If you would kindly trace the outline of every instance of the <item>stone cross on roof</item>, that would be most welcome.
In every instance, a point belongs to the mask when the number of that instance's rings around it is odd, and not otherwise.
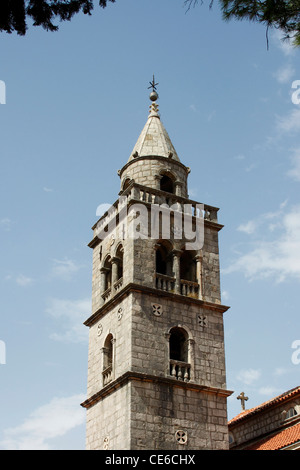
[[[245,401],[249,400],[248,399],[248,397],[246,397],[244,392],[241,392],[239,396],[237,398],[238,400],[242,400],[241,401],[242,410],[245,410]]]

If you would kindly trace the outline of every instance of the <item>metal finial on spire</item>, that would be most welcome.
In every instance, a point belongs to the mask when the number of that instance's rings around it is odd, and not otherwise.
[[[156,90],[156,86],[160,83],[155,83],[155,78],[153,73],[153,78],[152,82],[148,82],[150,83],[150,87],[148,87],[148,89],[152,88],[152,92],[151,92],[149,97],[151,101],[156,101],[158,98],[158,94]]]

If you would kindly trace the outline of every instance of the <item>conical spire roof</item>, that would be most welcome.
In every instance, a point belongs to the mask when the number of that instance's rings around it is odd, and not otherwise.
[[[135,157],[155,156],[159,156],[173,159],[179,162],[180,160],[168,134],[163,124],[162,124],[158,110],[158,105],[156,102],[158,95],[154,90],[150,95],[151,102],[148,119],[135,145],[128,162],[132,161]]]

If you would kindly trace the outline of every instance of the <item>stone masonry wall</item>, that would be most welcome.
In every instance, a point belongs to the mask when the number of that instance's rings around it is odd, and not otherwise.
[[[169,340],[168,333],[172,327],[179,326],[186,330],[189,334],[190,344],[189,360],[192,365],[192,373],[193,381],[201,385],[226,389],[223,319],[222,314],[213,310],[188,302],[178,302],[170,296],[148,295],[144,293],[133,293],[132,298],[132,371],[152,374],[163,377],[169,376]],[[153,312],[153,305],[161,305],[160,316],[156,316]]]
[[[87,410],[87,422],[86,445],[86,450],[108,450],[113,449],[122,450],[126,450],[130,449],[130,401],[131,403],[130,383],[119,388]]]
[[[131,448],[137,450],[149,449],[154,450],[158,449],[162,450],[185,451],[190,449],[195,450],[226,450],[228,446],[228,436],[226,406],[226,398],[176,387],[170,387],[163,383],[139,382],[132,382],[131,413]],[[177,439],[176,431],[183,431],[188,440],[181,445]]]

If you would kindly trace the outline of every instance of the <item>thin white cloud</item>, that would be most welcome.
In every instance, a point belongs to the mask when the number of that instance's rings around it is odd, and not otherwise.
[[[255,240],[251,239],[246,246],[245,252],[239,255],[237,259],[227,268],[224,271],[225,274],[236,272],[242,272],[248,279],[253,280],[268,278],[273,278],[278,282],[286,280],[288,278],[294,278],[300,281],[300,205],[295,206],[288,210],[283,210],[286,204],[283,204],[277,212],[265,214],[259,218],[260,227],[262,228],[260,235],[258,233]]]
[[[31,285],[32,285],[33,281],[33,279],[29,277],[22,274],[21,274],[16,277],[16,283],[21,286],[24,287]]]
[[[264,395],[265,396],[269,398],[267,399],[271,399],[278,395],[280,392],[281,391],[277,388],[270,386],[266,386],[259,388],[258,392],[260,395]]]
[[[300,147],[298,148],[293,150],[292,153],[291,160],[292,164],[292,168],[286,174],[295,180],[300,182]]]
[[[292,64],[285,64],[287,65],[283,66],[276,71],[274,75],[276,79],[278,82],[283,84],[291,82],[293,76],[295,72],[295,69],[290,65]]]
[[[43,191],[48,192],[53,192],[53,189],[52,188],[44,187],[43,186]]]
[[[6,231],[10,231],[12,226],[12,222],[11,219],[10,219],[6,217],[7,218],[4,218],[0,219],[0,229]]]
[[[63,436],[76,427],[84,424],[85,418],[85,412],[79,405],[85,398],[83,394],[79,394],[68,397],[60,398],[55,398],[47,404],[40,407],[33,411],[27,419],[21,424],[13,428],[6,429],[4,432],[4,438],[0,444],[3,450],[54,450],[52,440]]]
[[[244,224],[242,224],[240,225],[237,230],[245,233],[250,234],[254,233],[257,227],[257,225],[256,221],[252,220],[251,220]]]
[[[284,116],[278,116],[276,117],[277,121],[277,130],[282,133],[288,133],[299,132],[300,130],[300,109],[298,108],[293,108],[289,113]]]
[[[68,343],[75,343],[86,342],[88,337],[88,329],[82,323],[91,315],[91,302],[90,298],[77,300],[61,299],[54,298],[49,301],[49,305],[46,310],[46,313],[56,320],[59,320],[59,332],[52,333],[49,337],[53,340]]]
[[[51,273],[52,277],[67,281],[71,280],[73,278],[74,274],[78,272],[80,268],[80,266],[76,264],[73,260],[69,259],[65,258],[67,259],[61,260],[54,259],[53,261],[53,265],[51,271]]]
[[[261,376],[261,371],[256,369],[244,369],[246,370],[241,370],[238,374],[237,379],[246,385],[251,385],[258,380]]]

